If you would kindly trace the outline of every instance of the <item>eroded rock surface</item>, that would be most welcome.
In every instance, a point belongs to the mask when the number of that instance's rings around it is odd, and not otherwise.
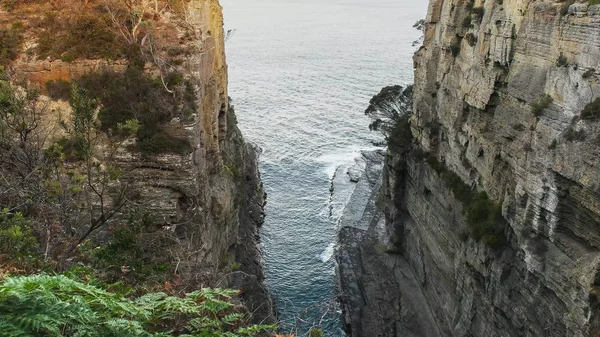
[[[411,125],[416,145],[411,153],[390,153],[386,161],[382,191],[388,237],[407,260],[429,304],[442,336],[594,336],[599,332],[597,290],[599,285],[600,247],[600,125],[597,120],[578,118],[584,106],[600,96],[600,19],[597,6],[589,6],[587,1],[578,1],[569,7],[565,2],[521,0],[489,1],[431,0],[423,45],[415,56],[414,112]],[[507,244],[495,249],[472,237],[465,215],[466,207],[452,192],[448,179],[440,172],[440,167],[458,175],[463,182],[502,204],[502,216],[506,222],[503,232]],[[552,104],[534,113],[531,107],[545,96],[552,96]]]

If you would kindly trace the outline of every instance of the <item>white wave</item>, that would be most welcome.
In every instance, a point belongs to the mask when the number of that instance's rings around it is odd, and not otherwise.
[[[321,260],[325,263],[326,262],[330,261],[333,256],[335,248],[335,244],[332,242],[327,247],[320,255]]]
[[[350,148],[342,151],[324,154],[315,159],[318,162],[327,164],[325,168],[325,173],[331,178],[333,177],[337,169],[341,166],[350,166],[354,164],[356,158],[361,157],[361,151],[373,151],[382,148],[373,146],[373,147]]]

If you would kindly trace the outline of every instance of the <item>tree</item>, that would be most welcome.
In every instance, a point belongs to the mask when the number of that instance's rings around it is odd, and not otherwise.
[[[48,138],[58,130],[41,117],[47,114],[47,103],[40,99],[37,91],[13,86],[7,79],[0,82],[0,205],[3,215],[0,219],[0,229],[14,231],[18,228],[9,223],[21,217],[27,220],[19,228],[33,234],[37,239],[36,251],[47,261],[64,260],[71,256],[77,246],[117,216],[135,191],[118,180],[122,172],[112,164],[114,154],[126,138],[122,136],[110,141],[102,136],[96,116],[98,108],[97,102],[89,97],[87,91],[74,84],[70,103],[73,113],[70,122],[61,122],[67,136],[54,144],[48,146]],[[136,132],[137,121],[128,121],[117,126],[124,136]],[[0,244],[0,253],[9,253]],[[67,159],[72,161],[66,166]]]
[[[404,88],[399,85],[392,86],[384,87],[381,91],[370,100],[368,108],[365,111],[365,115],[369,116],[372,121],[369,125],[369,129],[373,131],[379,131],[383,133],[386,138],[389,137],[400,120],[408,117],[412,110],[412,84]]]

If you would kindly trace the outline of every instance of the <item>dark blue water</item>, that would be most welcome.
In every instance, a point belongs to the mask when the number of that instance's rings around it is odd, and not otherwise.
[[[335,279],[333,254],[338,219],[352,188],[351,184],[337,191],[332,203],[330,196],[330,181],[337,167],[350,165],[363,149],[371,149],[380,136],[367,130],[369,121],[363,114],[370,98],[384,86],[392,84],[407,84],[412,82],[412,55],[415,50],[410,44],[421,35],[411,26],[426,14],[426,0],[220,0],[224,8],[226,29],[236,29],[236,33],[226,44],[230,78],[229,94],[233,98],[241,128],[247,140],[258,144],[264,151],[260,159],[262,176],[268,194],[267,217],[262,232],[262,242],[265,258],[267,282],[275,300],[284,330],[289,331],[296,325],[300,325],[299,336],[304,335],[312,325],[324,327],[327,336],[341,336],[339,311],[335,304]]]

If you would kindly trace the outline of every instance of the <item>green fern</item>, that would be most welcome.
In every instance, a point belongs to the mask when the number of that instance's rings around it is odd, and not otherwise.
[[[152,337],[191,336],[231,337],[252,336],[274,330],[276,326],[266,325],[247,325],[247,316],[233,310],[234,304],[226,301],[238,292],[234,290],[212,289],[204,289],[188,294],[184,297],[170,296],[164,293],[150,293],[133,300],[106,291],[98,287],[75,280],[63,275],[54,276],[41,275],[6,277],[0,284],[0,337],[40,336],[57,337],[69,336],[78,337]],[[175,332],[169,330],[176,326],[181,328]]]

